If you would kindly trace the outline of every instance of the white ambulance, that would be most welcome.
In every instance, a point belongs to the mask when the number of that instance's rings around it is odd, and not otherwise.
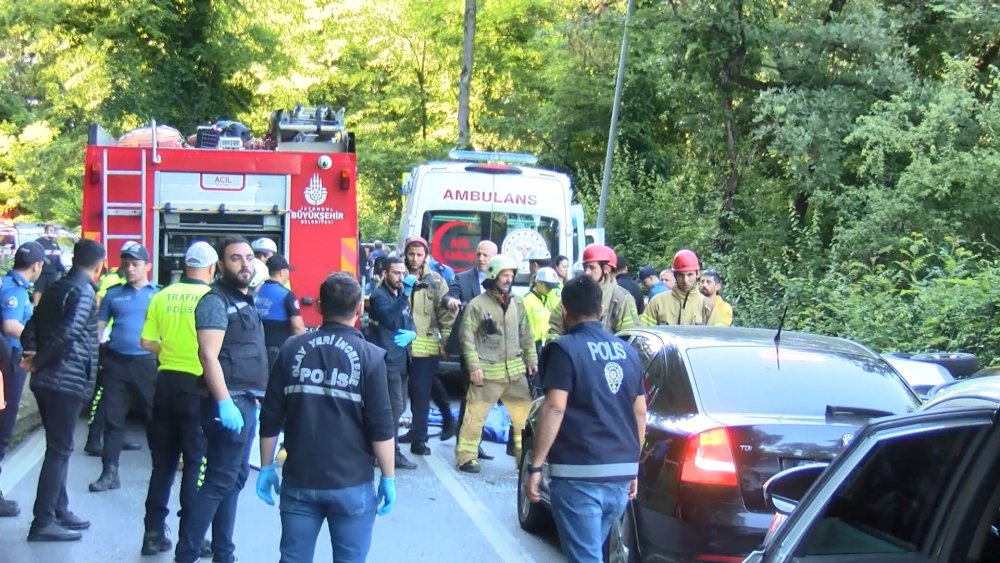
[[[582,206],[573,203],[571,180],[566,174],[530,166],[538,161],[534,156],[525,154],[464,151],[450,151],[450,161],[433,161],[418,165],[405,175],[401,191],[406,200],[396,248],[402,249],[406,238],[420,235],[429,242],[433,258],[459,272],[475,267],[475,251],[480,240],[493,240],[503,254],[513,257],[521,266],[515,282],[518,293],[527,292],[528,272],[527,256],[535,249],[545,249],[554,258],[560,255],[568,257],[571,264],[578,260],[588,240]]]

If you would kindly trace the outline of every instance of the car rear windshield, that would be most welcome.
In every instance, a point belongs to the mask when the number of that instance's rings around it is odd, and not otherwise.
[[[803,416],[827,416],[829,410],[849,413],[853,410],[887,411],[896,414],[913,411],[918,401],[887,363],[880,359],[822,352],[777,349],[766,347],[707,347],[687,350],[687,358],[704,410],[709,413],[737,413]]]

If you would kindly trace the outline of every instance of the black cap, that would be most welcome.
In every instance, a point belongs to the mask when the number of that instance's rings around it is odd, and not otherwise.
[[[43,247],[37,241],[29,241],[21,245],[17,250],[14,257],[14,268],[19,269],[29,267],[36,262],[48,263]]]
[[[150,257],[146,248],[138,244],[129,245],[123,246],[120,256],[124,258],[126,257],[147,262],[150,262]]]
[[[270,274],[273,274],[281,270],[287,269],[290,270],[295,270],[281,254],[275,254],[266,260],[266,265]]]
[[[658,273],[654,268],[647,266],[643,266],[639,271],[638,280],[643,280],[649,277],[657,277]]]

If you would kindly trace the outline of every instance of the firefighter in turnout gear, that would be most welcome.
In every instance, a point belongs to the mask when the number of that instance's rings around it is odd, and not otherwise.
[[[692,250],[682,249],[676,253],[671,266],[677,284],[671,291],[659,294],[650,300],[641,318],[642,323],[649,326],[662,325],[697,325],[722,326],[723,322],[718,309],[712,300],[702,295],[698,288],[698,277],[700,266],[697,255]]]
[[[584,274],[601,285],[603,298],[602,302],[603,312],[601,320],[606,330],[613,333],[637,325],[638,317],[635,300],[629,292],[617,284],[615,276],[618,261],[616,253],[609,247],[599,244],[590,244],[584,250],[582,261]],[[552,314],[550,319],[549,340],[565,334],[563,314]]]
[[[467,395],[466,418],[461,428],[456,448],[456,461],[461,472],[478,473],[480,469],[477,456],[483,425],[491,408],[498,400],[502,400],[510,415],[512,423],[515,460],[519,460],[521,453],[521,434],[532,398],[526,376],[533,377],[537,370],[537,356],[524,304],[520,298],[510,292],[518,267],[514,260],[501,254],[496,256],[490,261],[483,284],[485,292],[473,299],[466,308],[460,334],[462,354],[469,371],[471,385]]]
[[[421,236],[408,238],[404,246],[404,261],[408,275],[403,284],[409,286],[410,309],[416,335],[411,345],[411,362],[409,372],[409,390],[411,402],[412,420],[410,432],[411,452],[420,455],[430,455],[430,448],[426,445],[429,408],[437,370],[445,344],[450,336],[456,315],[447,305],[446,297],[449,288],[442,276],[431,269],[429,261],[430,246]],[[446,418],[450,413],[446,396],[436,396],[435,401]],[[437,394],[446,395],[439,384]],[[407,284],[408,278],[413,284]]]

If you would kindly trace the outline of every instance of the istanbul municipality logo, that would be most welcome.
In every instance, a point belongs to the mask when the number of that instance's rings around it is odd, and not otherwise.
[[[321,205],[325,202],[328,193],[326,188],[323,185],[319,174],[315,173],[311,178],[309,183],[303,192],[306,200],[310,205],[317,206]]]

